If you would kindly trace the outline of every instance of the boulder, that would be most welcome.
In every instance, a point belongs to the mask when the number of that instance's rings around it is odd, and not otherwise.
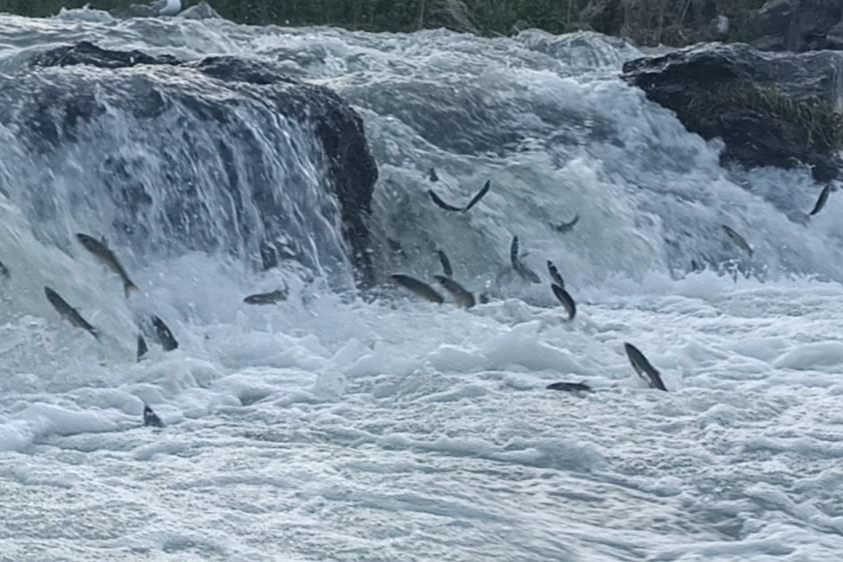
[[[121,246],[129,246],[136,255],[171,255],[186,251],[222,252],[267,263],[267,247],[279,251],[268,263],[290,257],[310,269],[351,262],[358,285],[367,286],[373,281],[366,222],[378,173],[359,115],[335,93],[324,87],[302,83],[286,76],[273,65],[230,56],[210,57],[190,62],[134,51],[111,51],[85,42],[37,53],[19,73],[0,74],[0,123],[14,131],[24,153],[16,172],[32,184],[18,194],[20,206],[31,211],[39,221],[72,219]],[[52,180],[55,174],[63,178],[60,187]],[[36,162],[49,162],[46,172]]]
[[[821,51],[798,54],[762,52],[744,44],[726,45],[715,43],[698,45],[657,56],[635,59],[624,64],[622,77],[628,82],[642,89],[649,99],[673,111],[688,130],[708,139],[721,137],[725,144],[723,159],[751,167],[768,165],[789,168],[801,162],[813,166],[814,177],[819,181],[827,181],[837,177],[840,164],[837,154],[843,133],[840,123],[840,112],[843,101],[840,77],[843,72],[843,52]]]
[[[831,32],[840,23],[843,16],[843,3],[838,0],[770,0],[760,8],[748,13],[743,26],[743,34],[752,46],[765,50],[805,52],[813,50],[834,49],[839,48]]]

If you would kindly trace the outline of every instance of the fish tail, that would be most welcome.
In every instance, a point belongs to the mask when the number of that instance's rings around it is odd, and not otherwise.
[[[124,283],[124,292],[127,299],[130,295],[132,291],[137,291],[139,290],[137,286],[132,282],[130,280],[126,280]]]

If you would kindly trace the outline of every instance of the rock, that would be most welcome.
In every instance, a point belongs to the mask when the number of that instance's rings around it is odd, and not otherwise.
[[[760,9],[749,12],[744,23],[744,33],[751,45],[764,50],[786,50],[801,52],[834,48],[835,42],[828,40],[829,32],[840,23],[843,16],[843,4],[838,0],[772,0],[767,2]]]
[[[119,245],[131,247],[135,255],[171,255],[190,251],[221,252],[255,261],[263,250],[282,241],[289,252],[278,259],[293,257],[307,268],[332,268],[351,261],[358,285],[367,286],[373,281],[366,224],[378,171],[357,112],[326,87],[305,84],[284,75],[274,65],[228,56],[185,62],[166,56],[154,56],[138,51],[114,52],[84,42],[39,53],[19,73],[0,74],[0,123],[14,131],[25,155],[15,173],[32,183],[17,196],[37,198],[19,205],[35,212],[34,221],[65,220],[68,216]],[[61,189],[51,180],[54,170],[63,177]],[[51,162],[41,179],[38,161]],[[333,224],[341,226],[342,237],[334,235]]]
[[[819,181],[827,181],[837,176],[840,163],[836,155],[836,146],[830,146],[825,137],[829,131],[838,132],[838,128],[829,126],[816,131],[806,120],[793,117],[790,111],[774,111],[757,102],[760,94],[769,96],[780,90],[782,95],[770,97],[780,104],[790,108],[794,101],[816,99],[824,104],[832,122],[838,118],[843,98],[839,77],[843,71],[843,53],[828,51],[804,53],[764,53],[743,44],[724,45],[715,43],[686,48],[663,55],[628,61],[623,68],[623,79],[643,89],[649,99],[674,111],[687,129],[707,139],[721,137],[725,144],[723,161],[735,161],[749,167],[768,165],[789,168],[800,162],[814,166],[813,175]]]

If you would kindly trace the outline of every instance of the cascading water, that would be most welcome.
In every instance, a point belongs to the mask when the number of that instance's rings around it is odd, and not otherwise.
[[[116,556],[241,560],[744,560],[748,559],[825,560],[843,549],[839,477],[843,342],[833,334],[843,318],[840,203],[834,193],[822,213],[805,220],[819,190],[806,170],[726,170],[718,164],[718,141],[706,142],[617,76],[623,62],[643,54],[625,42],[588,33],[557,37],[530,30],[511,38],[486,39],[439,30],[403,35],[243,26],[220,20],[115,19],[97,10],[70,10],[46,21],[0,16],[0,258],[12,275],[0,284],[0,494],[0,560],[91,559],[108,549]],[[384,282],[398,271],[429,280],[440,271],[437,249],[449,255],[457,281],[493,299],[467,312],[386,289],[360,300],[351,289]],[[134,362],[137,315],[150,312],[167,319],[180,349]],[[73,240],[77,231],[106,237],[141,290],[126,300],[118,280]],[[34,64],[82,42],[159,61],[152,64]],[[60,319],[42,294],[51,285],[107,336],[102,344]],[[633,341],[662,372],[668,393],[646,389],[623,355],[623,341]],[[545,261],[555,262],[579,307],[570,324],[549,289]],[[321,87],[333,90],[361,116],[377,172],[354,142],[355,124]],[[511,274],[509,255],[513,235],[543,283],[533,285]],[[458,206],[466,203],[488,179],[492,189],[469,213],[446,212],[432,203],[427,190]],[[278,104],[289,76],[326,105]],[[289,301],[271,306],[248,306],[245,294],[291,287]],[[556,380],[585,381],[598,392],[577,397],[544,389]],[[143,402],[152,405],[167,425],[161,432],[139,427]],[[743,234],[754,248],[751,258],[724,235],[723,223]],[[260,252],[271,241],[278,262],[266,270]],[[578,216],[576,227],[564,234],[553,227]],[[690,273],[692,260],[708,269]]]

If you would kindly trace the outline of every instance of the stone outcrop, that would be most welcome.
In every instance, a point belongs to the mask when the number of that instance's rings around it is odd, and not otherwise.
[[[707,139],[719,137],[725,142],[724,160],[737,162],[749,167],[770,165],[789,168],[801,162],[813,166],[813,175],[819,182],[837,178],[840,164],[837,154],[843,133],[839,118],[843,94],[843,53],[828,51],[804,53],[765,53],[742,44],[702,44],[662,55],[628,61],[623,68],[623,78],[644,90],[649,99],[674,111],[687,129]]]
[[[183,62],[169,56],[106,50],[85,42],[36,53],[21,73],[0,76],[0,123],[19,132],[17,140],[34,162],[40,159],[59,162],[69,153],[84,151],[83,172],[90,185],[78,185],[79,199],[104,197],[113,201],[109,238],[141,255],[156,248],[168,251],[221,251],[249,258],[268,248],[285,247],[274,259],[295,258],[307,267],[335,259],[340,251],[356,266],[357,280],[363,287],[372,281],[366,222],[378,173],[359,115],[332,90],[291,79],[271,64],[227,56]],[[331,232],[331,224],[341,225],[345,244],[341,246]],[[28,206],[46,214],[40,220],[50,220],[52,204]],[[132,142],[132,148],[121,150],[121,143]],[[326,257],[323,247],[334,253]]]

